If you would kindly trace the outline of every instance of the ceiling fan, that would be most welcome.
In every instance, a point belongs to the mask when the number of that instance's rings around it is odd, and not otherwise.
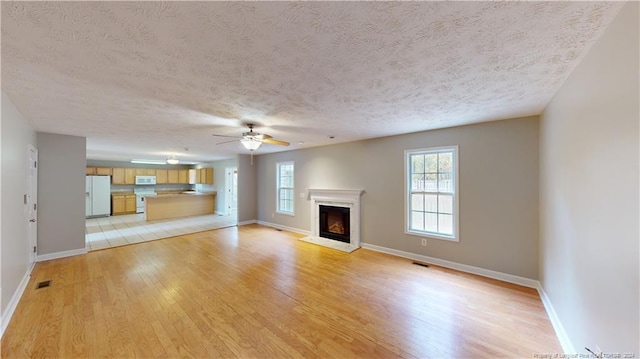
[[[257,150],[263,143],[276,145],[283,146],[289,146],[290,143],[274,139],[269,135],[265,134],[261,134],[253,131],[255,125],[250,123],[246,125],[250,130],[247,132],[243,132],[241,137],[239,139],[235,140],[218,143],[216,144],[219,145],[234,142],[238,140],[243,144],[245,148],[251,151]],[[214,134],[212,136],[223,137],[236,137],[234,136],[220,135]]]

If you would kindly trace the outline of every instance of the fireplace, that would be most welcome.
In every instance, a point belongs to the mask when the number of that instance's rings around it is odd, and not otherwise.
[[[300,238],[300,240],[350,253],[360,248],[360,198],[364,191],[360,190],[308,189],[308,198],[310,201],[310,222],[311,232],[309,236]]]
[[[350,243],[350,208],[346,207],[340,207],[319,205],[319,227],[320,237],[327,238],[347,243]]]

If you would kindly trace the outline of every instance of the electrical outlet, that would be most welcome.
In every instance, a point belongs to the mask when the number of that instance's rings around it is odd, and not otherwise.
[[[271,217],[274,218],[275,216],[275,214],[273,212]]]
[[[427,240],[426,238],[422,238],[422,243],[421,241],[422,246],[426,246],[427,244]]]

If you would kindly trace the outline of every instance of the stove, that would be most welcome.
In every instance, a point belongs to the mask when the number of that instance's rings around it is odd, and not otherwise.
[[[144,213],[144,198],[151,196],[157,196],[154,186],[134,186],[134,192],[136,195],[136,213]]]

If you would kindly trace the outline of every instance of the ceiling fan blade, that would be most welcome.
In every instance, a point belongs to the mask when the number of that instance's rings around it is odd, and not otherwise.
[[[219,145],[235,142],[239,141],[236,139],[237,140],[233,140],[217,143],[215,144],[218,145]],[[223,136],[226,137],[233,137],[231,136]]]
[[[265,138],[261,141],[264,143],[276,145],[284,146],[288,146],[291,144],[288,142],[273,139],[271,138]]]
[[[221,137],[236,138],[238,137],[236,136],[220,135],[216,134],[212,134],[212,136]]]

